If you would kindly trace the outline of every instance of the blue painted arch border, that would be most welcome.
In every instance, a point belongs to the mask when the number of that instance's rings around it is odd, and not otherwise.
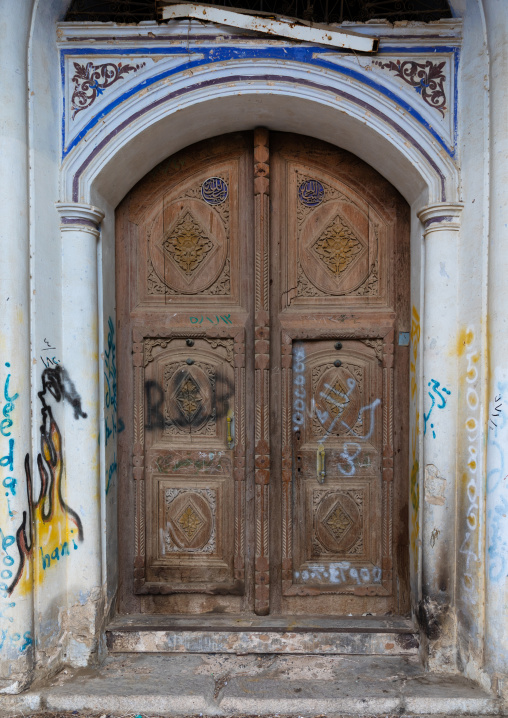
[[[175,46],[113,49],[107,48],[65,48],[60,51],[63,105],[62,118],[62,161],[94,127],[117,106],[130,97],[152,85],[174,75],[202,66],[236,60],[267,59],[293,61],[309,66],[321,67],[357,81],[375,90],[398,106],[402,108],[427,130],[453,160],[456,154],[457,126],[457,98],[458,88],[457,79],[460,55],[460,49],[455,46],[421,46],[417,47],[387,46],[380,49],[379,53],[453,54],[454,60],[453,145],[449,146],[445,140],[428,121],[406,100],[379,82],[352,68],[331,61],[325,56],[333,54],[335,58],[337,53],[318,46],[276,47],[249,48],[245,47],[204,47],[197,45],[190,47]],[[200,54],[204,58],[197,60],[184,62],[174,67],[146,78],[136,85],[131,87],[95,114],[66,147],[65,142],[65,123],[67,110],[65,100],[65,61],[67,56],[94,55],[183,55]],[[241,75],[245,81],[255,80],[256,76]],[[286,82],[295,82],[296,78],[284,76]],[[342,94],[334,89],[335,94]]]

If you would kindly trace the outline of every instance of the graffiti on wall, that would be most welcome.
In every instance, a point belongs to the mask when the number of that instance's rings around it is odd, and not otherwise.
[[[83,529],[80,517],[64,500],[63,484],[65,468],[64,463],[61,432],[53,414],[53,403],[67,402],[72,408],[76,420],[88,416],[83,411],[80,397],[66,370],[59,364],[55,367],[45,368],[42,374],[42,389],[38,393],[41,420],[40,431],[40,452],[37,457],[37,467],[40,484],[39,497],[34,501],[29,453],[25,457],[25,470],[28,510],[22,512],[22,519],[16,532],[15,540],[17,555],[11,577],[1,588],[9,595],[15,594],[24,595],[31,589],[31,563],[34,562],[34,577],[37,583],[42,582],[45,572],[76,550],[83,539]],[[34,556],[35,536],[37,540],[39,554]]]
[[[25,652],[33,642],[30,632],[19,633],[13,626],[15,602],[10,594],[9,587],[16,570],[16,537],[10,528],[15,520],[15,511],[12,505],[13,499],[19,490],[19,481],[14,475],[16,443],[13,436],[14,414],[19,393],[11,388],[11,372],[10,363],[6,361],[5,366],[7,370],[3,387],[2,418],[0,422],[0,452],[2,456],[0,460],[2,479],[3,494],[5,505],[2,515],[6,523],[0,527],[1,554],[0,577],[0,651],[8,647],[21,653]]]
[[[488,435],[489,451],[489,464],[487,478],[488,509],[487,514],[489,528],[487,538],[488,543],[487,556],[489,578],[495,585],[506,580],[508,573],[508,539],[506,529],[506,518],[508,514],[508,472],[505,457],[508,423],[506,417],[506,413],[502,411],[502,400],[508,393],[508,381],[498,380],[496,384],[496,392],[494,400],[491,404]],[[495,425],[490,425],[494,417]]]
[[[452,393],[447,388],[443,386],[435,379],[431,379],[428,383],[429,389],[428,394],[431,400],[431,405],[427,413],[424,413],[424,436],[427,432],[427,425],[430,420],[434,409],[444,409],[447,404],[447,398]],[[433,438],[436,438],[434,427],[434,423],[429,423]]]
[[[477,483],[478,473],[478,453],[477,444],[480,434],[480,403],[477,391],[475,387],[478,377],[477,364],[480,358],[474,327],[470,326],[459,334],[458,353],[466,358],[465,377],[465,396],[467,408],[467,418],[465,424],[467,440],[467,470],[462,476],[462,483],[466,498],[466,527],[460,547],[459,552],[464,558],[464,568],[461,578],[462,587],[472,601],[475,594],[474,566],[480,559],[478,555],[479,533],[479,513],[480,509]]]
[[[104,429],[106,450],[109,454],[106,463],[106,475],[105,480],[107,495],[118,469],[115,446],[116,447],[115,441],[117,433],[123,429],[123,422],[117,419],[117,379],[116,356],[115,325],[112,318],[109,316],[108,325],[107,346],[104,351],[104,375],[105,409]],[[107,448],[113,442],[113,456]]]

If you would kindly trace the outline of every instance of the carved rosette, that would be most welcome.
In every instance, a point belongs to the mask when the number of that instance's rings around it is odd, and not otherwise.
[[[270,439],[269,412],[269,239],[269,162],[268,132],[265,128],[256,128],[254,135],[254,190],[255,212],[255,401],[255,600],[255,612],[259,615],[266,615],[269,611],[269,493],[270,459],[269,451]]]

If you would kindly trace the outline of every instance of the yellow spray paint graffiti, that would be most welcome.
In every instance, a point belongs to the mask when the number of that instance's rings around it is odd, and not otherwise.
[[[420,320],[419,315],[415,307],[413,305],[412,310],[411,341],[411,352],[412,354],[410,364],[411,386],[411,399],[414,400],[417,392],[416,370],[418,351],[420,339]]]
[[[10,595],[16,590],[16,594],[23,595],[31,590],[31,565],[35,563],[34,576],[36,583],[41,584],[46,571],[78,548],[78,542],[83,540],[83,530],[80,516],[65,503],[63,496],[63,482],[64,470],[61,433],[48,403],[50,396],[57,402],[67,400],[73,408],[75,418],[87,418],[81,407],[81,399],[77,393],[73,384],[65,370],[60,365],[53,368],[45,368],[42,377],[43,390],[38,393],[42,406],[41,410],[42,422],[40,429],[41,435],[41,453],[36,457],[40,482],[40,491],[38,501],[33,501],[29,454],[25,458],[25,469],[28,499],[28,512],[24,511],[22,521],[16,533],[16,542],[19,554],[19,564],[15,575],[7,590]],[[34,544],[37,543],[39,555],[34,557]]]

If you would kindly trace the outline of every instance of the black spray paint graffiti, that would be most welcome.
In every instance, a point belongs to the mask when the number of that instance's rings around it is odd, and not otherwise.
[[[218,420],[229,415],[230,401],[234,394],[234,383],[218,372],[215,378],[215,385],[209,401],[205,401],[202,395],[208,392],[201,389],[197,380],[184,369],[180,369],[174,380],[174,389],[171,393],[173,397],[177,397],[176,401],[172,402],[170,416],[165,410],[165,393],[159,382],[150,379],[145,382],[146,416],[145,429],[149,431],[157,429],[161,430],[172,425],[182,430],[189,430],[193,427],[202,426],[209,420]]]
[[[493,420],[501,416],[502,410],[502,395],[500,394],[496,396],[494,401],[495,407],[491,414],[490,419],[490,428],[493,429],[498,427],[497,423]]]
[[[83,541],[83,529],[81,520],[77,513],[65,503],[62,492],[62,482],[64,466],[62,448],[62,437],[57,423],[53,416],[51,402],[68,402],[73,409],[75,419],[86,418],[87,414],[82,410],[81,399],[72,381],[64,368],[59,366],[44,369],[42,376],[42,389],[38,394],[41,405],[41,416],[42,422],[40,427],[41,451],[37,457],[37,465],[40,479],[40,491],[37,501],[33,500],[29,453],[25,457],[25,468],[28,504],[28,511],[23,511],[22,521],[15,536],[19,554],[19,566],[7,590],[10,595],[22,579],[25,567],[32,556],[34,543],[33,535],[34,527],[39,535],[41,566],[44,571],[57,561],[69,554],[69,549],[76,550],[78,546],[75,539]]]

